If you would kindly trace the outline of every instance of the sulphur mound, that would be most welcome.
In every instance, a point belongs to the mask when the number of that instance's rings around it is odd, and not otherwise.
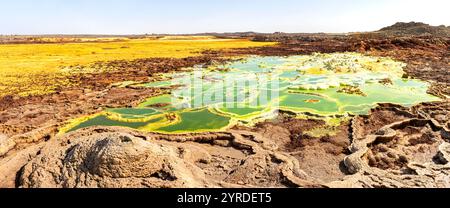
[[[19,183],[23,187],[61,187],[65,188],[80,187],[203,187],[204,185],[200,178],[204,178],[202,171],[187,162],[180,160],[176,148],[160,144],[152,143],[125,133],[103,133],[79,138],[71,140],[65,144],[55,143],[42,150],[42,154],[24,167]]]

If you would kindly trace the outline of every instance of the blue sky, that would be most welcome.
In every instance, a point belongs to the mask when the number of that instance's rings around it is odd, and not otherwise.
[[[0,0],[0,34],[132,34],[155,33],[183,33],[247,31],[268,32],[282,31],[287,32],[341,32],[372,31],[399,21],[420,21],[435,25],[450,25],[450,1],[446,0],[319,0],[312,1],[300,0]]]

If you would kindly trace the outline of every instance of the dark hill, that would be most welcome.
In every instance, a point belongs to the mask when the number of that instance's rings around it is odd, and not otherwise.
[[[447,27],[443,25],[439,26],[432,26],[424,23],[416,22],[410,22],[408,23],[400,22],[391,26],[383,28],[377,32],[382,33],[389,35],[410,36],[443,36],[450,37],[450,28],[448,25]]]

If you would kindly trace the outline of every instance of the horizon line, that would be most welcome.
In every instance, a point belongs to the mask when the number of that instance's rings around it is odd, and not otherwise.
[[[0,36],[156,36],[160,35],[171,36],[181,36],[186,35],[192,36],[210,34],[236,34],[243,33],[266,34],[274,34],[278,33],[285,34],[323,34],[340,35],[364,33],[372,33],[379,32],[382,28],[378,30],[370,31],[361,31],[339,32],[285,32],[281,31],[265,32],[248,31],[224,32],[209,32],[187,33],[137,33],[133,34],[119,33],[114,34],[114,33],[109,34],[93,33],[53,33],[31,34],[0,34]],[[409,22],[396,22],[386,27],[394,25],[398,23],[421,23],[435,27],[439,27],[442,26],[446,27],[450,27],[450,25],[440,24],[442,25],[433,25],[422,22],[411,21]]]

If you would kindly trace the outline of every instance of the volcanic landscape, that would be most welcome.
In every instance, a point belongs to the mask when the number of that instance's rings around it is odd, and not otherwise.
[[[411,22],[398,23],[374,32],[338,34],[242,33],[146,36],[0,36],[0,188],[252,188],[259,187],[304,188],[450,188],[450,27]],[[242,89],[227,85],[227,79],[246,83]],[[252,84],[254,80],[262,81],[263,76],[267,85]],[[193,91],[199,91],[199,95],[191,96]]]

